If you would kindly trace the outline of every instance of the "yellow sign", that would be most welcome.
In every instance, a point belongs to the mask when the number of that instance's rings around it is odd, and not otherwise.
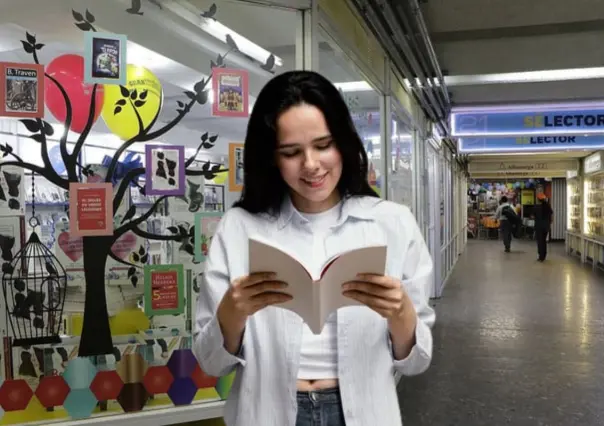
[[[535,203],[535,191],[531,189],[525,189],[521,191],[521,204],[524,205],[534,205]]]

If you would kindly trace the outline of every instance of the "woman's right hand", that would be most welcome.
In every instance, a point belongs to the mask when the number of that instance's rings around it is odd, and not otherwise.
[[[235,280],[222,298],[217,311],[218,320],[222,330],[225,342],[225,348],[232,353],[237,353],[240,346],[247,317],[268,306],[286,302],[292,299],[290,295],[279,292],[287,287],[286,283],[275,280],[275,273],[254,273]]]
[[[275,280],[276,276],[274,273],[255,273],[236,279],[232,284],[219,305],[226,305],[225,308],[230,314],[239,317],[244,320],[249,316],[268,306],[285,302],[291,299],[292,296],[279,292],[287,287],[286,283]]]

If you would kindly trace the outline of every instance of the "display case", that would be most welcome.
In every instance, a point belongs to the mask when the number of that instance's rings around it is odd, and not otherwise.
[[[582,194],[581,179],[577,171],[573,171],[567,173],[567,231],[574,233],[582,233],[581,222],[582,213],[581,209],[582,201]]]
[[[584,185],[585,189],[585,210],[584,231],[586,235],[600,239],[604,239],[604,172],[599,172],[599,173],[586,177]]]
[[[583,213],[584,217],[584,227],[583,231],[588,237],[604,241],[604,164],[603,159],[604,155],[601,151],[588,157],[584,161],[584,209]]]

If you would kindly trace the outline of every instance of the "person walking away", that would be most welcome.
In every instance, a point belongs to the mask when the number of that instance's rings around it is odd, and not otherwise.
[[[544,262],[547,255],[547,237],[550,231],[553,218],[553,211],[544,193],[539,193],[537,197],[539,202],[535,209],[535,232],[538,250],[538,262]]]
[[[513,224],[505,213],[509,213],[510,210],[514,214],[513,208],[509,202],[507,196],[502,196],[500,200],[500,204],[496,212],[495,217],[500,223],[500,229],[506,253],[509,253],[511,250],[511,244],[513,228]]]

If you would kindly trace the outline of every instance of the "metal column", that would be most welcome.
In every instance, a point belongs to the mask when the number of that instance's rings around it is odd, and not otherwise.
[[[319,17],[318,8],[318,0],[311,0],[311,8],[298,11],[298,23],[296,31],[296,39],[295,70],[310,70],[319,71],[318,39],[319,31],[318,21]]]

